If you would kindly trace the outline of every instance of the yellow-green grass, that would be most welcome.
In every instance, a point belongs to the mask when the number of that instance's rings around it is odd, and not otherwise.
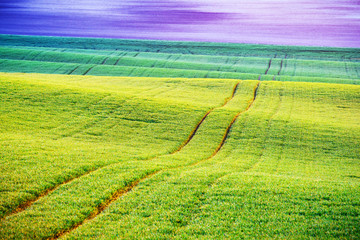
[[[37,239],[58,236],[73,238],[126,238],[178,239],[259,238],[343,238],[355,239],[360,236],[358,225],[360,212],[359,179],[360,87],[351,85],[305,83],[263,82],[256,88],[258,81],[242,81],[218,79],[174,79],[16,74],[0,73],[2,103],[0,107],[1,133],[1,204],[3,217],[0,221],[0,238],[19,239]],[[40,196],[39,199],[17,213],[13,212],[16,207]],[[188,144],[179,150],[202,118],[205,118]],[[229,136],[224,135],[229,128]],[[52,192],[45,191],[54,188]]]
[[[2,183],[2,216],[10,211],[20,203],[40,194],[46,189],[73,177],[110,163],[144,159],[174,151],[184,142],[197,123],[209,109],[221,105],[231,94],[236,81],[228,80],[213,80],[207,81],[179,79],[115,78],[28,74],[1,74],[1,143],[2,166],[1,171]]]
[[[252,108],[246,112],[235,122],[229,137],[221,151],[214,157],[197,165],[169,170],[155,175],[139,184],[137,188],[111,205],[102,214],[66,235],[65,239],[101,238],[140,239],[240,239],[245,238],[270,239],[357,239],[360,235],[358,224],[360,219],[360,177],[359,150],[360,114],[359,87],[325,84],[263,82],[260,87],[257,98]]]
[[[185,140],[199,119],[196,119],[196,112],[220,102],[229,101],[235,89],[235,98],[223,107],[214,109],[204,123],[205,127],[210,120],[218,127],[210,131],[204,131],[202,126],[198,132],[199,137],[205,134],[214,138],[214,144],[219,144],[223,136],[223,130],[227,127],[233,116],[247,105],[247,101],[253,97],[254,82],[245,82],[234,88],[236,82],[229,80],[206,81],[181,79],[111,78],[82,77],[54,75],[24,74],[3,74],[2,79],[4,86],[4,99],[8,100],[9,106],[3,105],[3,120],[4,142],[9,142],[4,147],[4,153],[12,152],[4,157],[3,178],[7,184],[3,184],[3,192],[12,192],[13,198],[7,194],[3,194],[3,216],[8,215],[16,206],[29,199],[34,198],[74,177],[85,174],[77,190],[71,189],[82,195],[87,187],[91,193],[94,189],[99,189],[95,195],[86,197],[87,201],[83,206],[91,212],[93,207],[98,205],[114,193],[128,184],[155,170],[178,166],[190,163],[195,159],[180,158],[179,151],[171,162],[165,158],[154,159],[151,164],[136,160],[152,158],[151,151],[163,156],[170,141],[176,142],[173,135],[185,136],[180,140]],[[107,95],[89,106],[87,100],[94,96],[88,96],[88,91]],[[72,115],[67,119],[56,115],[53,111],[82,113],[80,117]],[[116,107],[114,111],[106,111],[112,104],[106,99],[114,97],[121,105]],[[199,143],[212,150],[211,141],[200,141],[193,137],[192,142]],[[65,207],[69,217],[74,217],[75,213],[60,201],[59,208]],[[41,125],[54,124],[55,119],[66,123],[61,125],[45,128]],[[62,225],[57,221],[49,221],[60,228],[68,228],[68,219]],[[151,101],[155,101],[156,107],[152,111],[142,112],[152,107]],[[80,151],[82,162],[73,163]],[[172,146],[168,152],[173,152],[182,142],[178,141],[178,146]],[[17,150],[20,161],[12,161]],[[176,111],[179,106],[186,116],[182,116]],[[67,184],[55,192],[67,191]],[[25,137],[30,139],[24,144],[18,145]],[[243,104],[231,107],[238,101],[238,97]],[[73,205],[75,211],[82,212],[77,205]],[[47,211],[52,217],[59,218],[51,211]],[[79,108],[84,101],[86,103],[81,112]],[[101,169],[90,174],[86,173],[97,168]],[[130,103],[126,104],[120,96],[124,97]],[[66,145],[69,152],[64,152],[63,145]],[[167,117],[166,122],[161,122],[161,117]],[[68,195],[59,193],[69,201]],[[81,221],[84,216],[80,215],[76,220]],[[79,181],[68,183],[77,186]],[[108,137],[111,122],[111,138]],[[17,230],[13,228],[3,227],[11,231]],[[9,109],[13,109],[17,114],[10,113]],[[39,221],[38,223],[49,224],[49,222]],[[23,157],[30,158],[26,163]],[[28,153],[30,147],[34,154]],[[50,121],[46,118],[51,113]],[[15,219],[22,214],[15,214]],[[187,117],[190,122],[182,120]],[[185,146],[186,151],[192,147]],[[57,108],[69,107],[66,110]],[[17,96],[11,96],[14,91]],[[140,107],[141,102],[146,106]],[[69,92],[73,94],[69,99]],[[86,114],[93,114],[92,118]],[[102,119],[95,119],[100,115]],[[205,150],[203,154],[210,154]],[[29,182],[29,175],[33,178]],[[62,216],[64,212],[58,211]],[[39,115],[44,114],[44,119]],[[69,156],[63,155],[70,152]],[[146,126],[146,122],[152,123]],[[154,131],[161,134],[156,135]],[[180,130],[181,134],[175,132]],[[55,197],[57,203],[59,198]]]

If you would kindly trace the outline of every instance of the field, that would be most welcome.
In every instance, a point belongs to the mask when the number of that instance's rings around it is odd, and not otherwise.
[[[0,35],[0,157],[0,239],[275,239],[359,239],[360,235],[360,122],[359,49],[320,48],[230,44],[35,37]]]

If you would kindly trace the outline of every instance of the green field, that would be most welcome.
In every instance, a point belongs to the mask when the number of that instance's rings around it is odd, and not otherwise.
[[[219,78],[249,80],[264,80],[338,83],[359,84],[360,74],[360,49],[334,48],[320,48],[285,46],[232,44],[154,41],[70,38],[0,35],[0,71],[6,72],[43,73],[77,75],[152,77],[203,78]]]
[[[359,49],[311,48],[231,44],[32,37],[0,35],[0,135],[0,183],[0,239],[286,239],[360,239],[360,122]]]

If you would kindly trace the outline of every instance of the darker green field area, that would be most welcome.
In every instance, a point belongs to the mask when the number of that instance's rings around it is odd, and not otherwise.
[[[156,77],[214,78],[288,81],[307,82],[318,82],[358,84],[360,77],[359,49],[320,48],[302,47],[207,43],[153,41],[73,38],[44,37],[0,35],[0,71],[7,72],[42,73],[77,75],[115,76]]]

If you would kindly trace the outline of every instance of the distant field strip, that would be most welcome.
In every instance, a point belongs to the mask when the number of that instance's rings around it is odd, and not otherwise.
[[[39,45],[38,48],[30,44],[31,38],[23,37],[30,45],[28,46],[10,41],[2,42],[2,38],[6,40],[6,36],[0,36],[0,71],[7,72],[29,72],[61,74],[112,76],[157,77],[217,78],[240,79],[291,81],[320,82],[358,84],[360,77],[358,73],[360,68],[360,63],[356,58],[359,54],[356,48],[352,52],[347,49],[333,49],[315,50],[311,48],[289,47],[280,48],[275,46],[260,46],[256,47],[252,45],[228,45],[228,50],[223,46],[224,53],[220,54],[213,47],[205,45],[201,48],[208,51],[201,51],[196,54],[192,54],[180,52],[161,52],[149,46],[157,42],[150,41],[138,42],[139,48],[122,49],[118,48],[113,50],[107,49],[87,49],[76,44],[82,39],[72,39],[74,43],[59,44],[58,48],[51,48]],[[185,47],[193,48],[192,43],[177,43],[181,49]],[[144,49],[142,43],[148,43],[148,47]],[[58,40],[51,38],[49,44]],[[229,49],[233,50],[236,55],[230,54]],[[130,40],[129,44],[134,44]]]
[[[360,50],[352,48],[328,48],[292,46],[260,45],[242,44],[220,43],[188,42],[164,41],[130,40],[113,39],[56,37],[28,36],[4,35],[0,35],[0,45],[8,47],[19,47],[31,49],[39,47],[46,48],[51,51],[58,49],[64,52],[68,51],[75,52],[101,52],[107,54],[115,54],[118,52],[144,52],[160,54],[181,54],[189,56],[193,55],[222,56],[226,57],[236,56],[253,57],[264,56],[270,59],[276,55],[276,58],[283,58],[286,56],[290,58],[296,57],[301,59],[334,60],[348,59],[352,61],[359,61],[359,56]]]

